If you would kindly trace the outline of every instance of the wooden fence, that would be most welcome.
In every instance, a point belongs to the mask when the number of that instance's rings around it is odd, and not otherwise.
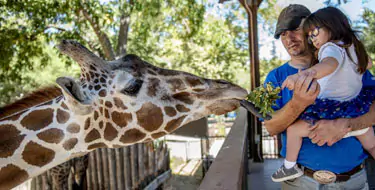
[[[89,154],[89,164],[88,169],[86,172],[86,188],[90,190],[104,190],[143,189],[158,186],[166,179],[170,177],[169,158],[169,153],[167,147],[164,143],[159,143],[159,145],[155,147],[145,144],[138,144],[122,148],[114,149],[103,148],[95,150]],[[47,190],[52,189],[52,181],[47,172],[35,178],[31,181],[31,190]],[[72,189],[73,176],[69,175],[69,189]]]

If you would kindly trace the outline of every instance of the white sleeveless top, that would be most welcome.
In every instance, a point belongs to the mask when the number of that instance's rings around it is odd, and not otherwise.
[[[360,92],[362,88],[362,75],[357,71],[357,67],[358,59],[355,50],[354,45],[351,45],[348,49],[352,59],[353,59],[354,63],[352,62],[345,49],[331,42],[328,42],[319,49],[318,58],[320,63],[324,58],[329,57],[335,58],[339,62],[338,66],[334,72],[316,81],[320,84],[321,89],[318,98],[321,99],[325,98],[334,100],[343,101],[347,101],[352,99],[356,97]]]

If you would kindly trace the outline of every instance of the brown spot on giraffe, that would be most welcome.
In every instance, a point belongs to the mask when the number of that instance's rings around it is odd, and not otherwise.
[[[56,118],[58,122],[58,123],[62,124],[66,123],[69,119],[70,118],[70,114],[67,112],[60,109],[58,109],[57,112]]]
[[[199,78],[187,77],[186,76],[186,80],[188,84],[192,87],[199,85],[203,85],[204,84]]]
[[[127,131],[121,136],[120,141],[121,142],[126,143],[124,144],[130,143],[134,143],[139,141],[143,139],[143,138],[147,135],[137,129],[131,129]]]
[[[99,148],[103,148],[107,147],[107,145],[103,143],[95,143],[93,144],[92,144],[88,146],[88,150]]]
[[[33,111],[28,114],[21,120],[21,124],[27,129],[36,131],[44,128],[51,124],[53,120],[53,109],[49,108],[48,109],[38,110]]]
[[[96,110],[94,113],[94,119],[96,122],[97,118],[98,120],[99,114]]]
[[[0,176],[1,188],[4,189],[11,189],[19,184],[20,184],[28,179],[29,177],[26,171],[12,164],[9,164],[4,167],[0,169]]]
[[[167,134],[168,133],[162,132],[157,132],[159,133],[155,133],[151,135],[153,137],[151,138],[157,139]]]
[[[156,78],[150,78],[149,81],[147,89],[148,89],[147,91],[147,95],[151,97],[152,97],[156,96],[156,92],[157,92],[159,88],[160,89],[159,83],[160,85],[160,80]]]
[[[14,126],[9,124],[4,124],[6,125],[0,125],[0,158],[5,158],[9,156],[13,155],[14,152],[19,146],[26,135],[20,135],[20,131]]]
[[[79,133],[80,129],[80,126],[76,123],[72,123],[68,125],[67,130],[68,132],[73,133]]]
[[[61,129],[53,128],[52,128],[39,133],[38,135],[37,133],[38,138],[46,142],[51,143],[55,143],[57,144],[62,141],[64,137],[64,133]]]
[[[110,119],[109,113],[108,109],[104,109],[105,115],[106,118],[109,119]]]
[[[122,109],[122,110],[126,110],[128,108],[122,103],[124,102],[120,99],[116,97],[114,97],[114,102],[116,107]]]
[[[30,141],[25,147],[23,152],[22,153],[22,158],[29,164],[41,167],[49,163],[53,160],[55,156],[55,152],[54,151],[36,143],[32,141]]]
[[[176,109],[170,106],[166,106],[165,108],[164,106],[164,110],[167,115],[171,117],[175,116],[177,113],[177,111],[175,110]]]
[[[162,111],[160,108],[153,104],[149,102],[142,105],[141,109],[136,112],[138,123],[138,124],[146,130],[151,132],[156,130],[160,127],[163,122],[163,116]]]
[[[76,138],[72,138],[68,140],[63,143],[63,148],[68,151],[74,148],[77,143],[78,143],[78,139]]]
[[[112,119],[114,122],[116,124],[121,127],[126,127],[128,123],[132,121],[132,115],[129,113],[123,113],[115,111],[113,112],[112,113]]]
[[[100,121],[99,124],[100,129],[104,128],[103,127],[103,121]]]
[[[95,140],[100,138],[100,134],[98,130],[96,129],[94,129],[90,131],[85,138],[85,141],[86,143],[91,142]]]
[[[111,123],[107,122],[106,125],[104,132],[104,137],[107,141],[111,141],[117,137],[118,135],[118,131],[113,127]]]
[[[87,118],[85,121],[84,128],[84,130],[87,130],[90,126],[90,122],[91,124],[90,119],[91,118]]]
[[[187,115],[183,116],[182,116],[176,119],[172,120],[168,122],[165,128],[166,131],[171,132],[178,128],[181,124],[185,118],[186,116]]]
[[[171,96],[175,99],[181,101],[187,104],[193,104],[194,101],[193,100],[191,97],[190,93],[186,92],[179,92],[181,93],[177,93]]]
[[[111,102],[107,101],[106,100],[105,105],[107,108],[112,108],[112,106],[113,106]]]
[[[176,106],[177,110],[180,112],[188,112],[191,110],[183,105],[179,104],[177,105]]]
[[[101,89],[101,85],[97,85],[93,88],[97,91]],[[104,94],[103,96],[103,91],[106,92],[104,89],[99,92],[99,96],[104,97],[106,96]],[[101,95],[101,93],[102,93],[102,94]],[[105,94],[106,94],[106,93],[105,92]]]
[[[182,80],[180,79],[170,79],[166,81],[168,82],[167,83],[171,85],[171,88],[172,92],[176,92],[177,90],[180,91],[186,89],[186,87]]]
[[[91,70],[96,72],[97,71],[96,67],[95,67],[92,65],[90,65],[90,68]]]

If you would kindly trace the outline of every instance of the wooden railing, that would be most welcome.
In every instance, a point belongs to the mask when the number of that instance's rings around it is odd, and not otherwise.
[[[210,167],[201,184],[199,188],[201,190],[210,190],[217,189],[224,190],[247,189],[247,178],[248,164],[247,147],[248,143],[247,134],[248,127],[247,126],[247,111],[240,107],[240,111],[230,131],[223,144],[221,149]]]

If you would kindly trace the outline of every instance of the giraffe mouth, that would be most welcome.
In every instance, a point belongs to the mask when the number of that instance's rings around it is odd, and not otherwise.
[[[226,113],[229,112],[236,110],[240,105],[240,100],[236,99],[232,98],[234,99],[230,99],[218,100],[213,103],[206,108],[212,113],[216,115],[221,115]]]

